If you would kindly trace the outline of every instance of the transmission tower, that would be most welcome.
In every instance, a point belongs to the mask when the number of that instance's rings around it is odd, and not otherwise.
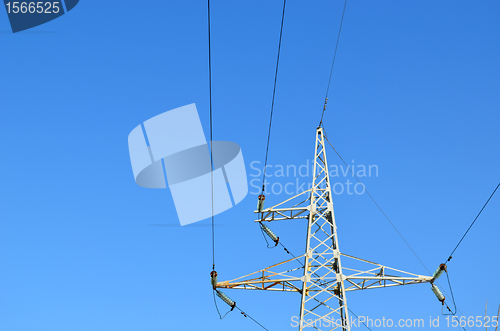
[[[319,330],[350,330],[350,324],[346,293],[350,291],[432,282],[434,278],[405,272],[345,254],[340,251],[335,220],[326,153],[323,128],[319,126],[316,132],[313,176],[311,188],[272,207],[255,211],[261,216],[257,221],[265,229],[269,230],[265,223],[288,220],[304,219],[308,221],[305,254],[233,280],[218,282],[215,287],[219,289],[237,289],[298,292],[301,296],[299,323],[299,329],[312,328]],[[345,262],[346,266],[341,265]]]

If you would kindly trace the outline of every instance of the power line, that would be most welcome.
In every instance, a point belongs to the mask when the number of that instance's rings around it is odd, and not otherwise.
[[[500,186],[500,182],[488,199],[479,212],[474,220],[456,246],[453,250],[445,264],[449,261],[451,260],[452,256],[470,230],[489,202],[497,190]]]
[[[267,142],[264,169],[263,168],[262,195],[264,192],[265,178],[266,174],[266,170],[268,155],[269,146],[270,142],[270,138],[272,123],[274,106],[277,81],[278,72],[280,55],[281,44],[285,13],[286,4],[286,0],[284,0],[283,5],[281,25],[277,57],[275,73],[274,83],[271,108]]]
[[[249,318],[257,324],[262,328],[265,330],[270,331],[266,328],[260,323],[245,312],[242,310],[237,306],[234,307],[239,310],[244,317],[248,317]]]
[[[347,309],[355,316],[358,321],[360,321],[358,316],[349,308]],[[367,325],[365,322],[362,322],[363,324],[368,330],[372,331]]]
[[[329,91],[333,70],[335,61],[339,42],[340,37],[342,28],[347,1],[348,0],[345,0],[343,10],[342,16],[338,33],[332,64],[328,83],[326,92],[325,101],[319,126],[323,125],[322,124],[324,113],[326,109],[327,105]]]
[[[214,202],[213,179],[213,158],[212,143],[213,139],[212,102],[212,84],[211,61],[211,19],[210,0],[207,1],[208,5],[207,11],[208,19],[208,45],[209,79],[209,101],[210,133],[210,147],[211,177],[211,218],[212,240],[212,273],[216,274],[215,269],[215,238],[214,215]],[[221,314],[218,307],[215,296],[215,290],[213,291],[214,303],[218,314],[221,320],[228,314],[226,313],[223,317]]]
[[[446,307],[451,314],[451,315],[453,315],[458,321],[458,318],[456,314],[456,312],[451,311],[450,307],[446,304]],[[460,324],[460,325],[464,331],[466,331],[465,327]],[[472,328],[475,330],[475,329],[473,326]],[[456,304],[455,307],[456,309]],[[450,315],[450,314],[446,314],[449,315]]]
[[[210,122],[210,150],[211,172],[211,195],[212,203],[211,207],[212,211],[211,219],[212,225],[212,248],[213,266],[212,270],[215,271],[215,240],[214,217],[214,208],[213,175],[213,171],[214,169],[212,144],[213,138],[212,93],[212,84],[211,61],[211,19],[210,0],[208,0],[208,48],[209,72],[209,104],[210,112],[209,110]],[[278,50],[278,56],[274,86],[273,97],[273,104],[271,110],[271,116],[268,139],[268,144],[267,149],[269,146],[269,138],[271,127],[273,109],[276,84],[276,80],[278,69],[280,46]],[[270,331],[249,315],[241,310],[240,308],[235,306],[244,316],[249,318],[265,330]],[[220,314],[215,297],[215,291],[213,291],[215,306],[220,318],[223,319],[227,314],[227,313],[223,316]],[[280,36],[280,44],[281,46],[281,38],[286,0],[284,2],[283,13]],[[267,161],[267,155],[268,151],[266,150],[266,163]]]
[[[213,158],[212,145],[213,137],[212,114],[212,85],[211,62],[211,26],[210,13],[211,15],[210,6],[210,0],[208,0],[208,47],[209,69],[209,97],[210,119],[210,150],[211,172],[211,212],[212,234],[212,244],[213,270],[215,270],[215,240],[214,217],[214,207],[213,176]]]

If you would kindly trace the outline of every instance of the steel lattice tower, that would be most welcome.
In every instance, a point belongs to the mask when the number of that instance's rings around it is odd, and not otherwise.
[[[217,283],[216,287],[220,289],[243,289],[297,292],[301,294],[301,300],[299,320],[299,329],[312,328],[319,330],[350,330],[349,310],[347,304],[346,292],[367,289],[431,282],[432,277],[412,274],[341,253],[339,247],[326,154],[323,128],[319,127],[316,131],[313,175],[311,188],[297,195],[261,212],[255,211],[262,217],[255,221],[261,223],[297,219],[307,219],[306,252],[302,255],[236,279]],[[281,272],[280,269],[291,264],[295,260],[300,263]],[[342,267],[341,260],[354,264],[356,268],[350,266]]]

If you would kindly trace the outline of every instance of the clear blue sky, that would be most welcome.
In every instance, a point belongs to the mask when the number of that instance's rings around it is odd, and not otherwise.
[[[85,0],[64,16],[26,32],[11,34],[6,12],[0,9],[0,104],[2,129],[0,133],[0,331],[176,330],[259,330],[258,326],[234,311],[220,322],[214,307],[209,281],[212,260],[209,220],[180,228],[169,190],[144,189],[135,184],[128,154],[127,136],[136,125],[162,112],[195,102],[208,137],[208,78],[206,1],[109,2]],[[445,260],[499,181],[500,63],[500,3],[493,1],[365,1],[348,1],[325,121],[330,140],[349,163],[378,166],[378,174],[363,179],[373,196],[431,271]],[[263,163],[282,6],[282,1],[212,1],[212,19],[214,140],[236,141],[242,148],[250,181],[257,172],[249,166],[255,160]],[[288,1],[269,158],[270,165],[301,165],[313,157],[314,133],[320,117],[343,1]],[[467,316],[484,315],[484,304],[489,300],[489,315],[496,315],[500,294],[498,274],[500,196],[495,196],[448,265],[458,307]],[[341,251],[413,273],[426,274],[425,269],[366,195],[345,194],[335,195],[335,208]],[[250,193],[240,204],[216,217],[216,265],[221,279],[232,279],[287,259],[282,249],[268,250],[254,219],[256,196]],[[442,309],[427,284],[352,293],[347,300],[354,313],[373,318],[436,318]],[[290,318],[299,313],[299,294],[237,291],[226,291],[246,311],[270,330],[291,330]],[[276,224],[273,229],[296,255],[304,250],[305,223],[296,221]],[[267,207],[288,197],[287,193],[267,195]],[[270,177],[270,184],[297,180],[290,177]],[[329,163],[341,165],[339,158],[329,149]]]

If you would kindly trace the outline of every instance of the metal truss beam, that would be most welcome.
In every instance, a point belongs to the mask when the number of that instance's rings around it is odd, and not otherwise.
[[[345,292],[369,289],[416,284],[427,283],[431,281],[433,277],[418,275],[402,271],[341,253],[342,257],[359,261],[369,265],[371,268],[367,270],[360,270],[343,266],[343,280],[350,284],[345,288]],[[280,266],[291,264],[290,262],[295,261],[302,264],[300,261],[304,259],[305,254],[233,280],[220,282],[217,284],[217,288],[224,289],[243,289],[266,290],[302,293],[302,285],[304,278],[297,275],[299,270],[304,270],[303,266],[282,271],[274,271]],[[317,275],[312,275],[309,280],[316,284],[318,288],[309,288],[309,292],[314,292],[327,285],[333,282],[338,282],[335,276],[320,277]],[[343,262],[349,264],[346,259]],[[326,267],[333,267],[331,264]]]

